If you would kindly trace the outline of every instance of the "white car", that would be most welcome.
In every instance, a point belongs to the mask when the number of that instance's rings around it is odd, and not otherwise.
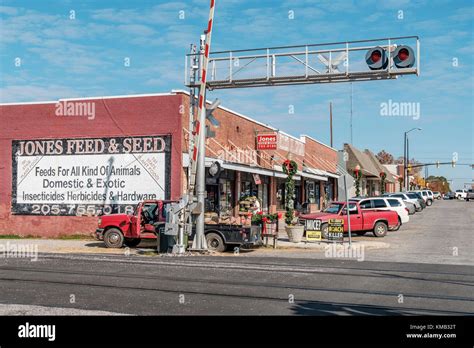
[[[409,222],[409,217],[408,210],[405,205],[401,198],[393,197],[371,197],[369,198],[357,199],[361,208],[367,210],[372,209],[389,210],[396,211],[398,214],[400,223],[403,224]]]
[[[399,192],[400,193],[392,193],[388,194],[389,197],[393,197],[400,198],[404,201],[407,201],[413,203],[417,212],[421,211],[423,209],[420,204],[417,197],[411,194]]]
[[[467,195],[467,190],[463,189],[459,189],[455,191],[455,198],[460,199],[465,199]]]
[[[434,193],[430,190],[426,190],[428,194],[428,195],[433,201],[434,203],[435,196],[434,198]]]
[[[427,206],[431,206],[433,202],[433,198],[429,196],[428,191],[426,190],[416,190],[411,192],[417,192],[421,194],[423,199],[425,202]]]

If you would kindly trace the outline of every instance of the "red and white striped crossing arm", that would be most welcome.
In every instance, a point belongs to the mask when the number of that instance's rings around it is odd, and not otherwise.
[[[198,105],[198,116],[195,123],[193,132],[194,140],[193,148],[191,156],[191,177],[189,191],[193,191],[196,183],[197,161],[198,155],[198,151],[201,139],[201,132],[205,132],[206,106],[206,81],[209,58],[209,55],[211,44],[212,31],[215,5],[215,0],[211,0],[208,24],[206,35],[204,55],[203,59],[199,94]]]

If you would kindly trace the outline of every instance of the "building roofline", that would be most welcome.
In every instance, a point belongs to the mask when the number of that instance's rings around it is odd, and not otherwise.
[[[304,134],[299,137],[306,137],[318,143],[319,144],[324,146],[332,150],[337,152],[339,150],[337,149],[332,147],[319,141],[316,139],[308,135]]]
[[[162,93],[135,94],[127,95],[102,96],[88,97],[66,98],[61,98],[58,100],[43,101],[25,102],[0,103],[0,106],[19,105],[45,104],[55,104],[62,101],[74,101],[87,100],[110,99],[136,98],[145,97],[168,96],[173,95],[177,95],[173,91],[172,92]]]
[[[256,120],[248,116],[226,107],[219,105],[218,108],[223,110],[234,114],[240,117],[257,124],[266,127],[270,129],[270,130],[279,131],[278,129],[272,126]],[[191,94],[187,91],[178,89],[172,89],[172,93],[180,93],[185,94],[189,96]],[[206,103],[211,104],[212,104],[212,101],[206,99]]]

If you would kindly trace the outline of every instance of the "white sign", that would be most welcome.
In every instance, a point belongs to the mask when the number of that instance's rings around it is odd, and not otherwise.
[[[162,137],[132,137],[128,138],[85,139],[83,145],[77,145],[77,139],[18,141],[14,141],[13,148],[15,152],[13,171],[13,195],[12,213],[19,214],[69,215],[99,214],[102,209],[105,213],[117,211],[117,207],[128,205],[132,206],[141,201],[149,199],[167,199],[169,195],[169,169],[170,165],[169,150],[169,142]]]

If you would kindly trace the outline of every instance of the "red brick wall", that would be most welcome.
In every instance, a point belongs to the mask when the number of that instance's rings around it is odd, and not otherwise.
[[[321,144],[308,137],[305,137],[305,156],[306,166],[314,168],[324,170],[330,172],[335,173],[337,168],[337,151],[327,146]]]
[[[45,216],[11,215],[10,211],[12,187],[12,163],[11,140],[19,139],[102,137],[115,136],[172,135],[171,199],[179,198],[181,191],[181,182],[175,178],[180,178],[182,165],[181,143],[182,143],[181,118],[179,107],[181,103],[181,95],[168,95],[158,96],[88,100],[95,103],[96,113],[95,119],[89,120],[85,117],[59,117],[55,115],[55,104],[0,105],[0,114],[2,126],[0,132],[0,234],[36,235],[41,236],[55,236],[69,234],[89,234],[95,230],[98,218],[92,217]]]

